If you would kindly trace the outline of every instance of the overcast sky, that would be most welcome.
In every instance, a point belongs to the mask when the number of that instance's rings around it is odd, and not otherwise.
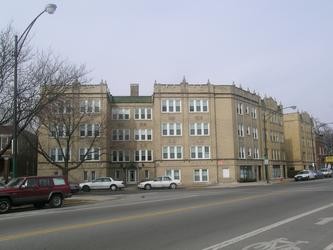
[[[333,72],[332,68],[333,48],[333,1],[329,0],[120,0],[98,0],[94,1],[80,0],[54,0],[58,7],[54,15],[45,14],[37,21],[31,33],[32,45],[43,50],[51,49],[54,53],[74,63],[85,64],[91,71],[90,76],[94,83],[99,83],[102,79],[107,81],[112,95],[129,95],[129,83],[140,83],[140,95],[152,95],[154,82],[176,84],[180,83],[184,75],[189,83],[206,83],[208,78],[212,84],[235,84],[246,89],[254,90],[262,96],[271,96],[286,106],[297,105],[299,111],[306,111],[323,122],[333,122]],[[0,11],[1,29],[11,22],[18,32],[22,32],[37,14],[50,2],[42,0],[25,1],[19,0],[1,0]]]

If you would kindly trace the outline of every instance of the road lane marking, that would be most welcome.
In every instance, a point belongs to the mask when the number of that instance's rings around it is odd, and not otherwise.
[[[229,204],[237,202],[270,196],[273,194],[269,193],[267,194],[256,195],[227,200],[197,205],[179,208],[146,213],[121,217],[117,218],[109,219],[98,220],[85,223],[81,223],[69,225],[54,227],[37,229],[29,232],[21,232],[13,233],[9,235],[0,235],[0,242],[5,241],[15,240],[23,238],[38,236],[66,231],[77,229],[82,229],[101,225],[105,225],[128,221],[148,218],[160,216],[164,216],[172,214],[190,211],[195,209],[199,209],[204,208],[221,205]]]
[[[331,244],[324,248],[324,250],[333,250],[333,241]]]
[[[320,218],[320,221],[314,224],[319,225],[324,225],[332,221],[333,221],[333,217],[329,217],[325,218]]]
[[[258,229],[242,235],[233,238],[228,240],[211,246],[203,249],[204,250],[216,250],[221,249],[239,242],[249,238],[260,234],[270,230],[288,223],[299,219],[323,210],[333,207],[333,203],[329,203],[331,204],[326,205],[310,211],[291,217],[277,222],[267,226],[262,227]]]

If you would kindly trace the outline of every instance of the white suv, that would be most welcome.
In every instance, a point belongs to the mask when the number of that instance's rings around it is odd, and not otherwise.
[[[114,180],[110,177],[100,177],[90,182],[86,182],[82,183],[79,184],[81,190],[87,192],[91,191],[89,190],[104,189],[109,189],[112,191],[116,191],[116,190],[124,188],[125,186],[123,182],[124,181],[118,181]]]

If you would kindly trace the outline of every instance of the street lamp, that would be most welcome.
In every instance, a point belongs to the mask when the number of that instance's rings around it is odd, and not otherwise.
[[[268,166],[269,162],[268,156],[267,139],[267,132],[266,123],[267,119],[271,117],[272,113],[268,115],[266,115],[266,111],[265,109],[264,116],[264,159],[265,173],[265,177],[268,184],[269,182]],[[296,109],[296,106],[294,105],[292,106],[288,106],[281,109],[281,111],[285,109],[291,108],[292,109]]]
[[[55,4],[47,4],[44,10],[34,18],[24,31],[19,38],[16,34],[14,37],[15,41],[14,52],[14,83],[13,110],[14,108],[13,115],[13,150],[12,154],[13,158],[13,178],[16,177],[17,163],[17,137],[18,131],[17,110],[17,100],[18,94],[17,81],[18,61],[18,57],[20,53],[24,43],[32,27],[36,21],[41,15],[45,13],[52,14],[54,13],[57,7]]]

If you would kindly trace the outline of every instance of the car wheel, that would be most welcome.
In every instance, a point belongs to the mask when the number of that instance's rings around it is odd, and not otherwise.
[[[118,189],[116,185],[111,185],[110,188],[111,191],[116,191]]]
[[[86,185],[82,187],[82,190],[85,192],[90,192],[90,187]]]
[[[0,213],[4,213],[8,212],[11,206],[10,200],[7,198],[0,198]]]
[[[144,187],[145,190],[151,190],[151,185],[150,184],[146,184]]]
[[[170,185],[170,189],[176,189],[177,187],[178,186],[174,183],[171,183]]]
[[[45,204],[44,202],[38,202],[33,204],[36,209],[40,209],[44,208]]]
[[[63,197],[61,195],[57,194],[54,195],[53,194],[49,202],[50,206],[50,207],[55,208],[61,207],[63,204]]]

